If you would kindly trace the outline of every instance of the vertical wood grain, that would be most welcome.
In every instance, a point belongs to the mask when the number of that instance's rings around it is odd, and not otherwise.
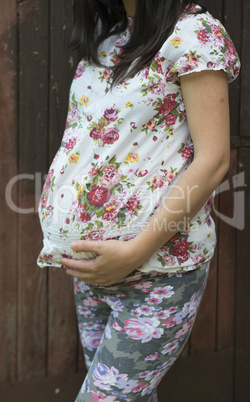
[[[249,148],[239,150],[238,173],[243,172],[245,173],[245,207],[244,211],[245,217],[245,230],[237,230],[236,251],[237,255],[236,278],[236,319],[235,323],[236,327],[235,358],[235,398],[234,402],[249,401],[250,399],[249,377],[250,357],[250,345],[249,341],[250,327],[249,315],[250,303],[250,294],[249,290],[250,276],[249,249],[250,229],[249,223],[250,221],[250,167]]]
[[[224,10],[223,17],[225,26],[236,48],[238,54],[241,60],[241,46],[242,24],[242,1],[237,1],[237,6],[234,0],[226,0],[224,3]],[[241,94],[240,77],[229,85],[230,105],[231,127],[231,135],[234,136],[240,135],[239,129],[240,123],[240,98]]]
[[[240,130],[240,135],[245,136],[249,135],[250,119],[249,109],[250,99],[250,93],[249,89],[250,83],[249,69],[250,61],[250,48],[249,44],[250,30],[250,26],[249,22],[250,16],[250,2],[247,0],[242,0],[243,8],[243,14],[242,12],[243,17],[242,26],[242,51],[241,56],[242,60],[241,77],[241,107]]]
[[[46,338],[47,320],[46,269],[42,270],[36,266],[36,260],[42,245],[42,235],[35,206],[36,197],[35,186],[35,173],[42,174],[46,171],[47,159],[48,129],[48,66],[49,62],[48,45],[49,41],[48,32],[48,0],[27,0],[19,3],[20,25],[20,67],[20,74],[19,78],[20,86],[20,96],[19,100],[20,108],[19,144],[20,154],[19,170],[20,174],[32,174],[32,179],[24,179],[19,182],[19,204],[21,208],[34,208],[33,212],[26,214],[19,214],[18,281],[19,285],[18,306],[18,354],[17,358],[18,372],[18,379],[21,380],[44,376],[46,372],[46,352],[47,342]]]
[[[215,252],[211,262],[209,275],[206,288],[203,297],[193,329],[191,335],[191,342],[190,349],[191,357],[203,350],[209,351],[213,354],[215,350],[216,338],[216,315],[217,293],[217,280],[218,262],[217,264],[219,250],[218,249],[218,245],[216,245]],[[215,222],[217,240],[219,232],[218,217],[212,212],[212,216]],[[216,195],[214,202],[215,209],[218,210],[218,196]]]
[[[17,175],[18,171],[18,154],[16,134],[17,126],[16,115],[17,111],[16,100],[18,90],[16,79],[17,49],[16,2],[13,0],[6,2],[1,0],[0,5],[1,10],[0,17],[0,123],[1,130],[0,133],[1,137],[0,158],[0,223],[0,251],[1,255],[0,270],[0,304],[1,308],[0,321],[0,381],[12,381],[16,379],[16,334],[17,298],[17,213],[10,208],[10,200],[5,199],[5,191],[9,181]],[[10,196],[11,200],[16,207],[17,204],[17,186],[13,184]]]
[[[52,160],[60,144],[65,126],[68,103],[70,85],[74,74],[74,67],[73,53],[68,49],[73,23],[73,11],[72,2],[67,0],[60,0],[60,7],[58,2],[52,1],[50,5],[50,99],[49,115],[50,117],[49,126],[50,137],[49,144],[49,159]],[[76,371],[77,367],[77,335],[76,318],[73,291],[73,282],[72,278],[66,275],[64,269],[53,268],[49,268],[48,315],[48,375],[62,374]]]
[[[234,324],[235,318],[235,281],[236,259],[236,230],[234,226],[232,226],[220,219],[220,231],[218,241],[219,256],[218,291],[217,326],[217,343],[216,350],[219,351],[222,349],[228,349],[233,351],[234,344],[235,328]],[[232,177],[236,175],[237,171],[237,149],[233,149],[231,152],[231,160],[229,172],[227,173],[222,182],[229,181],[230,189],[220,193],[220,213],[225,216],[233,218],[234,210],[234,192],[233,188]]]

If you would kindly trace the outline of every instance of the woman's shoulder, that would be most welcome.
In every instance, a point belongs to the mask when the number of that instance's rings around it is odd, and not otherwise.
[[[207,11],[198,5],[193,5],[192,7],[186,8],[180,17],[174,29],[174,34],[178,33],[183,36],[186,40],[188,39],[193,41],[196,39],[202,46],[210,42],[219,41],[224,38],[229,39],[230,38],[224,26],[221,21],[216,18]]]
[[[227,72],[230,82],[239,74],[240,62],[235,48],[231,39],[222,23],[211,15],[208,11],[203,11],[201,6],[196,5],[186,9],[177,22],[171,35],[164,44],[160,52],[172,66],[172,73],[176,73],[180,76],[191,72],[200,71],[207,69],[212,69],[217,70],[221,69]]]

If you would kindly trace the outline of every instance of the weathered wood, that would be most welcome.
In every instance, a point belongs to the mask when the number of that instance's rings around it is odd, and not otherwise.
[[[250,147],[250,135],[246,135],[248,136],[231,136],[231,148],[249,147]]]
[[[19,25],[20,38],[19,42],[20,48],[20,73],[19,78],[20,82],[19,147],[19,170],[21,174],[29,174],[33,176],[32,180],[20,180],[19,185],[19,204],[21,208],[34,208],[33,212],[26,214],[19,214],[19,220],[18,235],[19,239],[18,250],[18,284],[19,288],[18,297],[18,350],[17,361],[18,379],[23,380],[46,375],[47,347],[46,333],[47,329],[46,317],[47,313],[47,298],[46,289],[47,283],[46,270],[40,270],[36,265],[36,260],[42,245],[42,236],[35,206],[36,197],[35,190],[35,173],[41,174],[45,171],[47,159],[48,129],[48,44],[49,37],[48,26],[49,15],[48,10],[48,0],[40,1],[27,0],[19,3],[20,27]]]
[[[230,36],[233,41],[240,58],[241,58],[241,46],[242,12],[242,2],[237,0],[237,6],[234,0],[228,0],[224,2],[224,6],[223,21],[226,28]],[[240,78],[239,78],[229,85],[230,105],[231,127],[231,135],[235,136],[239,135],[240,115]]]
[[[17,213],[10,208],[10,200],[16,207],[17,203],[17,186],[14,184],[11,189],[10,197],[5,198],[5,191],[9,181],[17,175],[17,142],[16,137],[17,123],[15,117],[17,112],[16,103],[17,90],[16,73],[16,41],[17,37],[16,24],[16,2],[13,0],[6,2],[1,0],[0,5],[0,78],[0,118],[1,136],[0,159],[0,223],[0,252],[1,256],[0,271],[1,276],[0,283],[0,304],[1,308],[0,321],[0,381],[8,381],[16,379],[16,343],[17,285]]]
[[[181,358],[175,364],[167,373],[160,384],[158,395],[158,402],[172,401],[177,402],[233,402],[230,396],[230,392],[226,380],[228,368],[231,364],[232,354],[227,351],[222,351],[216,354],[212,354],[204,352],[194,358],[187,357]],[[11,401],[40,402],[73,402],[83,382],[86,373],[86,372],[75,374],[70,374],[62,376],[52,376],[42,379],[32,380],[19,383],[8,384],[0,386],[0,399],[3,401]],[[243,398],[242,401],[248,401]]]
[[[250,95],[249,89],[250,83],[249,71],[250,57],[249,36],[250,38],[250,26],[249,22],[250,14],[250,2],[247,0],[242,0],[243,7],[243,11],[242,16],[243,14],[242,31],[242,44],[241,42],[242,50],[242,55],[241,59],[242,63],[241,74],[241,104],[240,127],[240,133],[243,137],[243,135],[249,135],[250,117],[249,113]]]
[[[210,351],[212,354],[215,350],[216,338],[216,315],[217,293],[217,280],[218,262],[217,264],[219,250],[218,249],[218,245],[216,245],[215,252],[211,262],[209,275],[206,288],[203,297],[191,335],[191,346],[190,350],[191,356],[196,355],[200,351],[205,350]],[[216,227],[216,235],[218,240],[218,218],[213,212],[211,217],[214,219]],[[215,209],[218,210],[218,196],[216,196],[214,202]]]
[[[235,358],[235,402],[247,401],[250,400],[249,375],[250,359],[250,345],[249,341],[250,327],[249,317],[250,301],[250,294],[249,290],[250,276],[249,250],[250,228],[249,224],[250,220],[250,166],[249,149],[239,149],[238,173],[243,172],[245,173],[245,209],[242,211],[245,215],[245,230],[237,230],[236,245],[237,258],[236,273],[236,319],[235,323],[236,327]]]
[[[220,207],[219,226],[219,236],[218,240],[219,256],[218,260],[219,264],[218,277],[218,295],[217,318],[217,343],[216,350],[227,349],[233,351],[234,344],[235,328],[234,324],[235,318],[235,280],[236,258],[236,250],[235,246],[236,234],[235,222],[232,221],[232,226],[223,221],[223,217],[222,215],[233,218],[234,206],[235,201],[233,188],[232,177],[236,175],[237,171],[237,150],[232,150],[230,168],[222,183],[228,180],[230,187],[228,191],[221,192],[219,196],[220,203]],[[232,369],[232,376],[230,382],[233,382],[233,366]]]
[[[207,9],[214,17],[220,19],[218,20],[222,20],[223,14],[223,1],[221,0],[204,0],[198,3],[204,5]]]
[[[70,85],[74,74],[74,64],[72,51],[69,50],[68,45],[70,39],[73,22],[73,11],[71,2],[67,0],[61,0],[60,3],[51,1],[50,6],[50,112],[49,130],[50,134],[49,145],[49,160],[52,161],[61,141],[65,125],[68,106],[68,98]],[[48,313],[48,375],[53,375],[74,372],[77,366],[77,333],[75,307],[73,293],[73,280],[62,270],[49,268]]]

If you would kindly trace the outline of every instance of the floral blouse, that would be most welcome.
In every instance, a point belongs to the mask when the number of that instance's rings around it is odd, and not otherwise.
[[[75,258],[91,258],[96,254],[73,251],[70,247],[71,242],[78,239],[105,240],[113,239],[126,241],[136,236],[155,213],[192,161],[194,152],[180,84],[180,76],[205,70],[225,70],[230,83],[239,75],[240,63],[234,46],[223,25],[208,13],[196,14],[200,7],[194,6],[181,16],[172,34],[165,42],[150,64],[132,77],[123,81],[111,90],[111,67],[119,61],[120,46],[127,42],[133,28],[133,19],[128,16],[129,22],[126,30],[105,40],[98,51],[106,68],[102,68],[83,58],[77,68],[70,90],[68,116],[61,144],[52,162],[44,185],[38,210],[44,237],[43,246],[36,263],[41,267],[50,266],[61,267],[60,259],[64,256]],[[216,244],[215,224],[210,214],[215,192],[214,190],[201,210],[187,223],[185,229],[178,231],[138,269],[144,272],[155,270],[162,272],[179,272],[193,270],[212,258]]]

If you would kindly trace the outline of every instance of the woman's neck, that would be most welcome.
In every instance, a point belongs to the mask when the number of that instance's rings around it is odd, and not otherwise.
[[[134,9],[135,7],[134,0],[122,0],[128,16],[133,17],[134,15]]]

